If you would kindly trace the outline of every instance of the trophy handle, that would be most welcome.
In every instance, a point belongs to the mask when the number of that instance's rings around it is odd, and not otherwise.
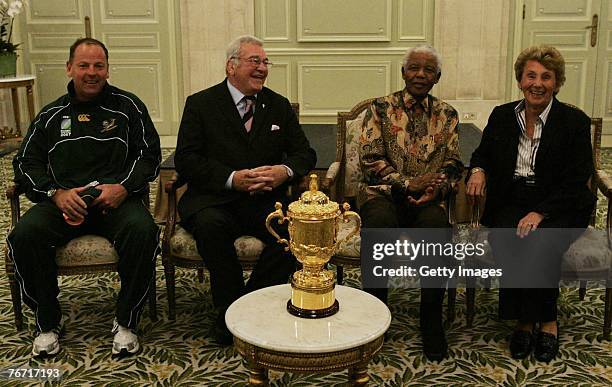
[[[343,220],[346,224],[347,223],[351,217],[355,218],[356,222],[355,228],[345,237],[343,241],[347,241],[351,238],[359,233],[361,228],[361,221],[360,217],[356,212],[352,211],[350,211],[350,206],[349,204],[345,202],[342,206],[343,210]]]
[[[285,217],[282,210],[282,204],[279,202],[275,202],[275,208],[276,210],[268,215],[266,219],[266,227],[270,234],[271,234],[276,238],[278,243],[286,245],[285,251],[289,251],[289,242],[285,239],[280,237],[277,232],[273,229],[271,224],[272,220],[278,218],[278,224],[281,224],[290,219]]]

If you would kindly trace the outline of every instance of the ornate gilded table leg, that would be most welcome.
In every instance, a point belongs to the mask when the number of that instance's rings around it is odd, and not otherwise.
[[[249,372],[249,386],[268,386],[268,370],[255,364],[256,363],[244,359],[243,363]]]
[[[348,369],[349,384],[353,386],[365,386],[369,383],[368,367],[368,363],[364,362],[356,365]]]

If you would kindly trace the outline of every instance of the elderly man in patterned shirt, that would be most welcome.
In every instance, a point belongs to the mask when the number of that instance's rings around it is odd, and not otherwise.
[[[408,50],[405,55],[401,73],[407,87],[402,90],[375,100],[366,112],[360,138],[360,161],[364,176],[360,186],[358,201],[364,228],[443,228],[445,242],[450,241],[450,227],[444,201],[450,186],[460,178],[463,168],[458,151],[458,113],[451,106],[428,93],[441,77],[441,60],[436,50],[429,46],[420,46]],[[428,359],[438,361],[447,356],[447,345],[442,325],[442,304],[447,278],[430,277],[421,279],[420,321],[424,352]],[[386,303],[388,288],[365,289]],[[428,257],[427,266],[443,264],[442,257]]]

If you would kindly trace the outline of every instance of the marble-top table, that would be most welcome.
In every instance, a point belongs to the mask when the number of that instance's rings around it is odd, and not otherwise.
[[[291,285],[278,285],[258,290],[248,294],[235,301],[226,312],[226,323],[234,338],[234,343],[238,351],[243,357],[250,374],[249,385],[264,385],[268,382],[267,369],[294,372],[321,372],[348,369],[350,382],[354,385],[365,385],[368,381],[367,367],[371,357],[379,351],[383,344],[384,334],[391,323],[391,314],[386,305],[371,295],[360,290],[343,286],[336,286],[336,298],[341,306],[339,312],[327,318],[315,319],[299,318],[288,313],[286,309],[287,302],[291,296]]]
[[[23,75],[21,76],[0,78],[0,89],[7,88],[11,88],[11,93],[13,108],[14,120],[15,118],[17,132],[19,132],[19,128],[21,121],[19,103],[17,89],[23,87],[26,89],[26,93],[29,117],[30,122],[34,119],[35,113],[34,108],[33,87],[36,77],[33,75]]]

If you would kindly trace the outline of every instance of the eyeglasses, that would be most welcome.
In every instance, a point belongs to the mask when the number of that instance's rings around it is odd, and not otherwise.
[[[247,58],[233,57],[234,59],[238,59],[246,62],[252,66],[254,67],[258,67],[262,64],[267,67],[270,67],[274,64],[267,59],[267,58],[262,60],[260,57],[251,57]]]

